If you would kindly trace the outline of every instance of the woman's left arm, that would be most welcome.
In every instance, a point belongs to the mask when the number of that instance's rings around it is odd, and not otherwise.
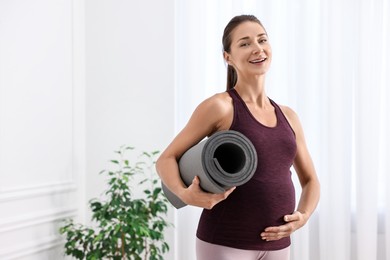
[[[297,209],[293,214],[283,216],[286,224],[275,227],[267,227],[261,234],[261,238],[268,241],[277,240],[281,238],[289,236],[296,230],[304,226],[314,211],[318,203],[320,195],[320,185],[316,173],[315,168],[306,144],[302,127],[298,117],[294,111],[287,107],[281,107],[283,112],[291,125],[295,133],[297,146],[297,154],[294,160],[293,166],[298,176],[302,189],[300,198]]]

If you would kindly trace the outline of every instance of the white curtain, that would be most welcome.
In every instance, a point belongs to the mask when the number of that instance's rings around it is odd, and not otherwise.
[[[245,0],[237,1],[229,0],[191,0],[183,1],[177,0],[176,5],[176,90],[177,131],[183,127],[196,105],[213,93],[225,91],[226,68],[223,61],[221,39],[224,27],[233,16],[239,14],[254,14],[262,21],[269,35],[273,51],[273,63],[267,79],[266,89],[268,95],[278,102],[292,107],[299,115],[305,131],[307,142],[317,169],[322,188],[320,204],[308,224],[293,235],[292,260],[390,260],[390,190],[387,186],[390,182],[390,137],[390,0],[305,0],[290,1],[286,0],[265,1]],[[187,207],[177,211],[177,259],[195,259],[194,240],[200,209]],[[300,191],[296,178],[297,197]]]

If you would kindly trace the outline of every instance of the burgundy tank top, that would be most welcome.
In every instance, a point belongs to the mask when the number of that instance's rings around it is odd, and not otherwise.
[[[295,208],[295,192],[291,177],[290,169],[296,154],[296,145],[295,134],[280,108],[274,101],[270,100],[275,109],[277,123],[276,127],[268,127],[257,121],[234,88],[228,91],[233,100],[234,116],[230,129],[239,131],[251,140],[257,152],[258,158],[258,165],[255,173],[251,180],[245,184],[236,188],[227,199],[217,204],[210,210],[204,209],[201,215],[197,231],[197,237],[202,240],[211,243],[240,249],[265,251],[282,249],[290,245],[290,237],[268,242],[263,240],[260,235],[266,227],[285,224],[283,219],[284,215],[293,213]]]

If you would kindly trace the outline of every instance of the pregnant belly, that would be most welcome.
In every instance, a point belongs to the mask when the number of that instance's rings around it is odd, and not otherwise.
[[[212,210],[204,210],[201,217],[198,230],[198,237],[205,239],[209,238],[210,242],[217,241],[224,241],[228,245],[235,245],[238,243],[244,244],[259,245],[264,243],[260,237],[260,233],[267,227],[285,224],[283,217],[287,214],[291,214],[295,208],[295,192],[292,182],[280,183],[261,183],[253,180],[239,187],[225,200],[216,205]]]

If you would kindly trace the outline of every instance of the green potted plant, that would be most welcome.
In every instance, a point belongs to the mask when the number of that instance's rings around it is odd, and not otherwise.
[[[108,176],[108,187],[105,193],[105,199],[91,199],[89,205],[92,211],[92,220],[96,227],[92,228],[81,224],[75,224],[72,219],[66,220],[65,224],[60,228],[60,233],[66,237],[65,254],[80,259],[109,259],[162,260],[163,254],[169,251],[169,246],[164,240],[164,230],[170,225],[165,218],[168,208],[168,202],[161,189],[155,170],[155,159],[158,152],[142,153],[139,160],[132,165],[126,157],[126,152],[134,148],[125,146],[116,151],[120,159],[110,161],[115,165],[116,170],[104,170],[100,173]],[[137,189],[143,190],[143,195],[136,198],[132,191],[135,176],[142,174],[141,181],[137,182]]]

